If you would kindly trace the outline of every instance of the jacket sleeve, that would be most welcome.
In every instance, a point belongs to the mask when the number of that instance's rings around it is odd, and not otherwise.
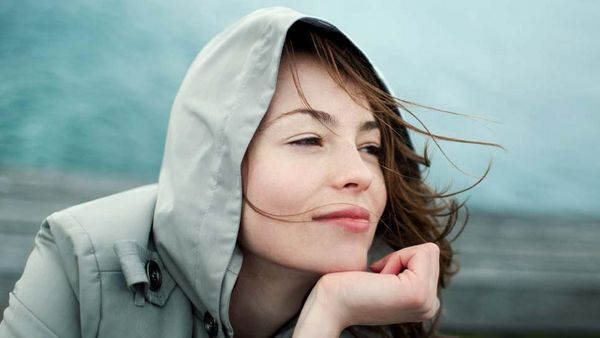
[[[3,320],[0,324],[0,338],[25,337],[81,337],[79,305],[78,298],[69,277],[70,273],[53,236],[48,222],[46,220],[35,238],[35,246],[27,261],[24,273],[9,296],[9,305],[4,314]]]

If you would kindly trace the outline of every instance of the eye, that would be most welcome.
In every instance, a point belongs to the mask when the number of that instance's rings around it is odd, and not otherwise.
[[[290,142],[288,143],[292,145],[303,146],[322,146],[322,140],[320,137],[316,137],[312,136],[314,137],[308,137],[296,140]]]
[[[359,147],[359,151],[367,153],[378,157],[381,153],[381,148],[379,145],[371,144],[372,145],[367,145],[360,148]]]

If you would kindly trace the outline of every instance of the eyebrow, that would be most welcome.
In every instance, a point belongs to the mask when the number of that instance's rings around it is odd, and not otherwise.
[[[265,126],[260,129],[265,129],[272,124],[278,120],[284,117],[289,116],[296,114],[306,114],[328,127],[335,127],[338,123],[336,117],[326,112],[318,110],[302,108],[299,108],[282,114],[273,120],[265,124]],[[363,122],[359,128],[359,131],[369,131],[375,129],[379,129],[379,124],[373,120]]]

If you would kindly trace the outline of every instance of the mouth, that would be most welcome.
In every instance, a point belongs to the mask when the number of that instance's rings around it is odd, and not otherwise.
[[[370,224],[370,215],[367,209],[357,207],[353,207],[315,216],[313,217],[313,221],[326,223],[338,226],[347,231],[356,233],[368,231]]]

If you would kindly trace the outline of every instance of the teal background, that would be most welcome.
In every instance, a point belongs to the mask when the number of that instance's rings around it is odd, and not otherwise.
[[[508,150],[440,142],[447,154],[467,175],[452,167],[439,151],[434,153],[434,166],[428,178],[436,187],[452,184],[453,190],[470,186],[492,160],[492,171],[480,186],[462,195],[474,209],[565,218],[597,218],[600,214],[599,202],[600,96],[600,1],[423,1],[330,1],[326,2],[260,1],[196,1],[174,0],[91,1],[7,0],[0,2],[0,168],[32,168],[154,181],[158,175],[170,106],[186,70],[200,48],[214,35],[249,11],[265,6],[282,5],[324,17],[338,25],[371,56],[400,98],[497,121],[476,120],[420,109],[414,111],[432,131],[444,135],[500,143]]]

